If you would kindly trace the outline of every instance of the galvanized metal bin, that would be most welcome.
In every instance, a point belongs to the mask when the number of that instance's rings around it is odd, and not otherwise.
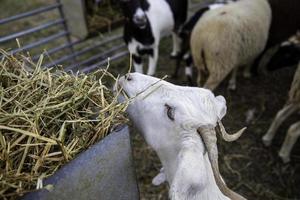
[[[52,191],[44,189],[34,192],[28,194],[23,197],[24,200],[139,200],[139,194],[134,169],[132,158],[132,154],[128,127],[124,126],[119,130],[113,132],[104,139],[84,152],[83,152],[76,158],[64,166],[52,176],[44,181],[44,185],[51,184],[55,187]]]

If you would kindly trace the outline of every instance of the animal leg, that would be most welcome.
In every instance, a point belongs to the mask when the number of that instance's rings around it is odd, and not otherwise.
[[[264,144],[267,146],[269,146],[271,143],[279,127],[283,122],[283,121],[296,111],[298,108],[294,104],[290,104],[285,106],[276,114],[276,116],[272,123],[267,132],[263,137],[262,139]]]
[[[192,56],[190,52],[189,52],[184,55],[184,59],[186,64],[185,70],[185,74],[189,83],[189,85],[193,86],[194,85],[195,85],[193,81],[193,61]]]
[[[197,86],[199,87],[203,87],[202,83],[201,85],[202,79],[201,72],[198,71],[197,80]]]
[[[194,85],[192,77],[193,77],[193,68],[190,64],[189,66],[186,66],[185,69],[185,74],[187,79],[189,83],[189,85],[193,86]]]
[[[220,81],[217,79],[213,78],[213,76],[209,76],[209,77],[206,82],[204,86],[203,87],[212,91],[219,85]]]
[[[133,63],[135,71],[136,72],[143,73],[143,69],[142,60],[141,56],[137,54],[134,54],[133,57]]]
[[[204,89],[205,88],[209,89],[213,91],[221,82],[226,77],[228,73],[225,72],[215,73],[216,72],[209,74],[209,76],[207,80],[204,85]]]
[[[271,59],[278,50],[280,47],[280,45],[275,45],[277,46],[272,47],[266,51],[260,60],[258,64],[258,72],[265,73],[266,75],[266,72],[267,66]]]
[[[228,88],[230,90],[236,90],[236,79],[238,68],[234,68],[233,72],[232,73],[231,77],[229,81]]]
[[[147,75],[149,75],[153,76],[155,73],[157,64],[158,56],[158,46],[157,46],[153,48],[153,55],[150,55],[149,58],[149,65],[147,73]]]
[[[180,71],[181,58],[178,56],[176,59],[176,67],[174,72],[172,76],[172,78],[176,79],[177,77],[178,79],[179,69]]]
[[[243,73],[243,77],[246,78],[250,78],[252,76],[251,71],[251,69],[254,63],[254,61],[250,63],[245,66]]]
[[[283,144],[279,152],[279,156],[280,156],[284,163],[286,163],[290,161],[290,153],[299,136],[300,136],[300,121],[291,125],[288,131]]]
[[[175,58],[177,57],[179,52],[180,52],[181,40],[176,33],[172,32],[173,45],[173,49],[171,53],[171,58]]]

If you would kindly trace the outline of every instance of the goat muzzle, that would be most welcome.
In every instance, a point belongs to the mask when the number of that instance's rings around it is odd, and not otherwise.
[[[224,195],[228,197],[232,200],[246,200],[246,199],[228,188],[222,179],[219,170],[218,161],[218,157],[217,140],[215,127],[211,125],[205,125],[207,126],[202,126],[197,129],[197,130],[203,141],[207,151],[216,183],[220,190]],[[235,140],[242,134],[245,129],[242,129],[235,134],[231,135],[233,137],[229,137],[231,141]],[[221,126],[224,128],[222,124],[221,122]],[[218,123],[220,127],[220,123],[218,122]]]

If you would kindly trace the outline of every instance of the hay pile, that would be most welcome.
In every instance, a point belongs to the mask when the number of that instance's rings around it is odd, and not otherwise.
[[[62,70],[55,70],[54,74],[52,69],[42,69],[42,64],[43,56],[41,56],[39,61],[35,64],[27,57],[21,55],[14,57],[1,50],[0,51],[0,56],[5,55],[0,62],[0,199],[14,199],[25,193],[39,188],[41,180],[51,175],[64,164],[71,160],[79,153],[106,136],[109,132],[112,126],[124,123],[126,119],[123,114],[126,108],[126,103],[122,104],[118,104],[116,98],[113,94],[103,83],[115,79],[105,70],[95,72],[88,75],[80,74],[75,76],[67,73]],[[30,72],[25,69],[32,69]]]

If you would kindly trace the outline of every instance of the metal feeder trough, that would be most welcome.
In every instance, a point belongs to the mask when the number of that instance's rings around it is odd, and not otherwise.
[[[53,190],[49,191],[45,189],[40,190],[26,194],[22,199],[25,200],[139,200],[139,194],[135,175],[130,142],[129,130],[127,126],[123,126],[120,130],[114,131],[98,143],[92,146],[87,150],[79,154],[76,158],[65,165],[52,176],[43,181],[44,186],[49,184],[53,185]]]

